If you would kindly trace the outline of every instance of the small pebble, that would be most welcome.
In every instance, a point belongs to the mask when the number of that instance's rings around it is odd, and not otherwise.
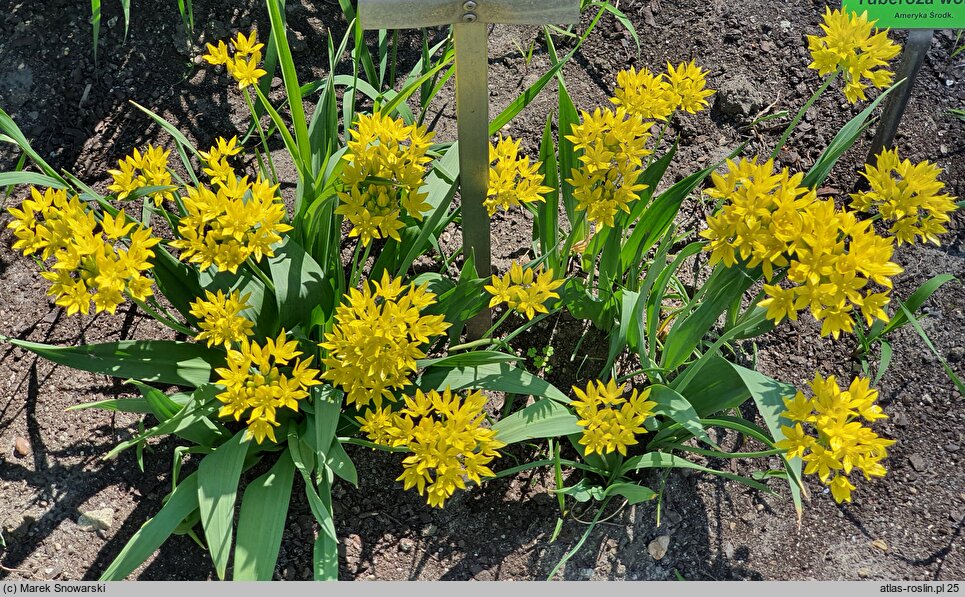
[[[16,437],[14,444],[14,452],[16,456],[22,458],[30,455],[31,451],[30,443],[26,439],[21,437]]]
[[[670,541],[670,537],[667,535],[663,535],[658,537],[649,543],[648,547],[648,551],[653,558],[655,560],[659,561],[666,555]]]

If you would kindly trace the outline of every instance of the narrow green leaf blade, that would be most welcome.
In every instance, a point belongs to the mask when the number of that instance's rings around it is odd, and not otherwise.
[[[224,354],[199,344],[161,340],[134,340],[67,347],[61,347],[15,339],[7,339],[10,343],[35,353],[53,362],[81,370],[123,378],[130,378],[150,383],[163,383],[194,387],[201,386],[209,381],[212,369],[223,365]]]
[[[196,472],[183,479],[170,495],[164,506],[135,533],[117,556],[100,577],[99,581],[123,580],[158,549],[167,539],[182,521],[198,508],[198,495],[197,491],[198,481]]]
[[[287,453],[282,453],[273,467],[266,473],[248,484],[243,495],[238,524],[238,530],[234,554],[233,581],[271,581],[276,565],[290,502],[295,468],[292,460]]]
[[[238,485],[245,457],[251,442],[245,437],[248,433],[247,429],[243,429],[211,453],[204,457],[198,467],[198,500],[202,526],[212,560],[219,578],[224,580],[228,562],[233,533],[233,524]]]
[[[420,378],[419,386],[425,389],[434,389],[441,390],[448,386],[453,390],[469,388],[484,389],[537,397],[544,397],[567,404],[571,400],[553,385],[519,368],[503,363],[472,367],[440,368],[433,367],[426,370]]]
[[[565,406],[553,400],[543,399],[501,420],[493,425],[497,440],[509,444],[532,439],[551,437],[559,437],[582,432],[583,428],[577,424],[578,418]]]

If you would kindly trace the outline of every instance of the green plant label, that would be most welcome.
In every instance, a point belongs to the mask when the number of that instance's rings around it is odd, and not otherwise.
[[[859,14],[867,11],[869,19],[876,20],[877,28],[912,29],[958,29],[965,28],[965,0],[843,0],[842,7],[845,12],[853,11]]]

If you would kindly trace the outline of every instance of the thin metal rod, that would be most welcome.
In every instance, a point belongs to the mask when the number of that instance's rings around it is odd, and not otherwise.
[[[902,55],[902,59],[896,74],[896,80],[906,79],[904,83],[887,98],[882,116],[877,128],[866,163],[876,164],[875,156],[880,153],[883,149],[892,147],[898,127],[911,95],[917,77],[931,43],[934,31],[930,29],[909,29],[908,38]]]
[[[460,167],[460,193],[464,254],[472,255],[478,277],[491,276],[491,249],[489,216],[483,205],[488,189],[489,151],[488,43],[487,24],[480,22],[454,24],[457,129]],[[491,327],[492,312],[487,308],[467,323],[467,333],[471,340],[479,338]]]

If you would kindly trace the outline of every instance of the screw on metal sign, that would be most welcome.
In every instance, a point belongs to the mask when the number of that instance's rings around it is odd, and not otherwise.
[[[452,25],[454,37],[457,129],[460,172],[460,189],[464,254],[472,256],[478,276],[487,277],[491,272],[491,254],[489,218],[483,204],[488,188],[489,151],[488,78],[488,42],[487,25],[492,24],[526,24],[535,25],[579,22],[580,0],[359,0],[359,20],[363,29],[394,29]],[[468,335],[479,338],[490,326],[491,313],[487,310],[468,323]]]

